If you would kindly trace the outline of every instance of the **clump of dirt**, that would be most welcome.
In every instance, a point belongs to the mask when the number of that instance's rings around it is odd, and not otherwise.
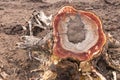
[[[78,70],[78,66],[75,62],[71,62],[66,60],[62,60],[64,61],[59,62],[57,66],[56,64],[56,71],[54,72],[56,72],[58,76],[57,75],[56,80],[79,80],[80,78],[80,76],[79,78],[80,74]]]
[[[2,31],[6,34],[11,35],[17,35],[25,33],[23,31],[22,25],[18,24],[15,25],[9,25],[7,28],[7,25],[4,29],[3,27],[3,30],[0,31]]]
[[[38,2],[43,2],[43,0],[31,0],[29,1]]]

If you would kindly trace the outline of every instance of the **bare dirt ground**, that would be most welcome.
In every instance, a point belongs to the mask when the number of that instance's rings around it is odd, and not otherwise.
[[[74,0],[69,3],[68,0],[42,0],[45,2],[41,2],[40,0],[0,0],[0,80],[27,80],[35,75],[39,74],[39,72],[37,73],[31,73],[30,71],[35,69],[38,68],[39,64],[39,62],[34,60],[32,61],[30,61],[28,55],[25,50],[18,49],[15,47],[16,43],[20,41],[19,39],[23,34],[21,25],[25,25],[27,19],[28,20],[31,16],[33,11],[36,10],[40,11],[41,10],[45,11],[48,15],[51,14],[55,15],[58,10],[62,7],[66,5],[70,5],[78,9],[94,12],[96,14],[100,17],[103,23],[103,26],[106,32],[110,32],[116,39],[120,41],[120,0]],[[117,75],[120,75],[119,71]],[[120,80],[120,78],[117,79]],[[103,64],[102,66],[104,66]]]

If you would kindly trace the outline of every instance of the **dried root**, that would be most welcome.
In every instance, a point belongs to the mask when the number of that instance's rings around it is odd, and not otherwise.
[[[114,38],[113,37],[109,32],[108,35],[108,47],[111,48],[116,48],[120,47],[120,42]]]
[[[113,80],[117,80],[116,72],[114,70],[113,73]]]
[[[31,48],[33,48],[41,46],[45,44],[47,40],[49,40],[51,38],[52,34],[52,32],[50,32],[46,35],[44,35],[46,36],[42,38],[38,38],[33,36],[23,36],[20,38],[24,41],[22,42],[17,43],[17,47],[24,49]]]
[[[52,31],[50,30],[51,24],[52,15],[48,16],[47,17],[43,11],[38,12],[34,11],[33,13],[33,17],[31,17],[31,18],[28,22],[29,31],[30,35],[28,36],[26,35],[21,37],[22,41],[22,42],[17,43],[17,47],[20,48],[25,49],[34,47],[39,46],[41,46],[46,43],[46,41],[50,39],[52,35]],[[44,30],[49,29],[49,31],[45,36],[37,38],[38,37],[33,36],[34,33],[33,33],[32,29],[36,27],[40,27],[39,28]],[[24,27],[23,27],[24,30],[28,29]]]
[[[120,42],[114,38],[113,37],[112,35],[108,34],[108,41],[109,39],[108,44],[108,48],[106,54],[105,52],[105,56],[104,56],[106,61],[109,66],[118,71],[120,71]]]
[[[84,61],[80,63],[80,67],[82,72],[81,80],[108,80],[94,68],[91,63],[87,61]]]

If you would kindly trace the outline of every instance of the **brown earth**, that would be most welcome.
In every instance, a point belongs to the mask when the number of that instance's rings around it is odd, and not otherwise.
[[[48,15],[51,14],[55,15],[58,10],[62,7],[66,5],[70,5],[76,7],[74,8],[79,9],[93,12],[98,15],[101,19],[103,23],[103,26],[106,32],[110,32],[116,39],[120,41],[120,0],[74,0],[70,2],[67,2],[71,0],[42,0],[45,2],[41,2],[41,0],[0,0],[0,80],[27,80],[34,75],[39,73],[30,73],[31,68],[32,69],[36,69],[39,64],[39,62],[34,60],[31,62],[29,59],[28,55],[25,50],[18,49],[15,47],[16,43],[20,41],[19,39],[23,34],[21,26],[26,24],[26,20],[30,20],[29,19],[31,16],[33,11],[36,10],[40,11],[41,10],[45,11]],[[119,71],[117,75],[120,75]],[[120,78],[117,79],[120,80]],[[104,69],[104,64],[103,67]]]

